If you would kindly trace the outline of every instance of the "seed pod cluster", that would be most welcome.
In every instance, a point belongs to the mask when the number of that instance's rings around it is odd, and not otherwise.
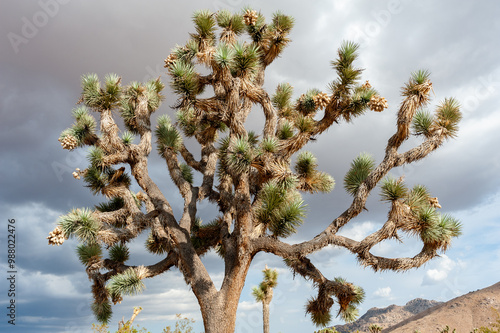
[[[368,103],[368,105],[372,111],[380,112],[384,110],[386,108],[388,108],[388,104],[386,99],[383,97],[377,95],[373,95]]]
[[[87,171],[87,169],[83,170],[83,171],[78,168],[77,169],[76,167],[75,172],[72,173],[72,174],[75,179],[81,179],[81,176],[85,176],[85,175]]]
[[[441,205],[440,205],[437,197],[432,197],[428,199],[429,203],[430,206],[434,208],[441,208]]]
[[[314,96],[313,99],[316,106],[321,109],[326,107],[330,102],[330,100],[329,96],[325,93],[321,92]]]
[[[372,87],[368,80],[362,85],[362,88],[366,89],[370,89]]]
[[[136,197],[139,201],[144,202],[145,202],[147,198],[146,194],[141,191],[139,191],[136,195]]]
[[[169,68],[177,59],[177,55],[173,54],[170,54],[164,61],[165,63],[164,68]]]
[[[63,244],[66,239],[62,230],[59,225],[54,230],[50,232],[48,237],[46,237],[48,240],[48,244],[51,245],[56,245],[58,246]]]
[[[72,135],[67,135],[62,139],[57,140],[60,141],[63,148],[64,149],[72,150],[76,148],[78,146],[78,142],[76,138]]]
[[[244,23],[249,26],[252,26],[256,24],[258,16],[257,12],[254,10],[247,10],[244,15],[243,17],[244,19]]]
[[[120,295],[113,295],[112,297],[112,301],[114,305],[119,304],[123,301],[123,297]]]

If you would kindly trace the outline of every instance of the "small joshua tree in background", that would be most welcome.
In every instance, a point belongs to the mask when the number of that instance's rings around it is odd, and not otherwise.
[[[259,285],[260,286],[252,288],[252,293],[254,297],[257,302],[262,302],[263,308],[263,329],[264,333],[269,333],[269,305],[272,299],[273,295],[273,289],[278,283],[277,281],[278,275],[277,271],[269,269],[266,265],[263,271],[264,279]]]
[[[92,283],[93,309],[98,321],[109,322],[113,304],[144,290],[144,280],[162,274],[175,267],[182,273],[199,303],[206,332],[234,332],[238,302],[252,259],[261,251],[281,257],[293,272],[312,282],[319,292],[307,303],[306,311],[316,325],[326,325],[331,319],[330,311],[335,302],[338,315],[348,322],[357,317],[356,307],[364,298],[363,289],[340,277],[329,279],[321,273],[307,256],[330,245],[347,248],[361,264],[377,271],[403,271],[420,266],[450,246],[452,238],[460,234],[460,224],[452,216],[439,214],[439,203],[423,185],[408,186],[403,180],[387,177],[391,169],[421,160],[457,134],[461,114],[456,99],[448,98],[440,103],[433,114],[421,110],[428,104],[432,85],[428,71],[415,71],[402,89],[402,102],[397,113],[396,131],[388,140],[382,161],[377,163],[370,155],[360,154],[351,164],[343,183],[353,200],[344,212],[323,226],[316,237],[297,244],[288,244],[284,239],[296,232],[305,219],[305,206],[300,193],[330,192],[334,187],[334,178],[318,169],[318,159],[303,148],[330,128],[355,119],[370,110],[380,112],[388,107],[387,101],[367,82],[361,83],[362,69],[355,66],[359,46],[351,42],[343,42],[332,64],[334,77],[326,91],[311,89],[302,93],[294,101],[292,85],[280,83],[272,95],[263,88],[266,69],[279,57],[290,41],[288,36],[294,25],[293,18],[277,11],[268,23],[262,14],[247,7],[242,13],[197,11],[193,16],[195,31],[184,45],[177,46],[164,61],[171,88],[178,95],[176,121],[165,114],[159,117],[154,128],[150,117],[160,107],[164,85],[159,79],[143,83],[133,82],[124,87],[118,75],[107,75],[102,84],[95,74],[83,75],[81,105],[73,111],[74,125],[62,132],[59,140],[65,150],[88,147],[88,167],[74,171],[74,177],[84,181],[93,194],[105,196],[107,201],[95,207],[75,209],[60,218],[55,229],[49,236],[49,244],[61,244],[70,236],[78,239],[77,253]],[[390,205],[388,217],[379,230],[359,241],[337,234],[343,227],[363,212],[368,196],[381,183],[382,199]],[[154,148],[165,161],[166,169],[184,202],[183,214],[176,219],[169,201],[149,174],[147,158]],[[370,253],[375,245],[387,239],[398,239],[401,232],[419,237],[423,244],[421,252],[410,258],[386,258]],[[128,243],[144,232],[150,233],[144,247],[159,260],[153,265],[130,264]],[[216,250],[225,266],[222,287],[217,289],[200,257],[211,250]],[[248,117],[258,110],[257,105],[266,117],[262,132],[258,135],[244,128]],[[206,224],[197,215],[198,203],[208,201],[218,208],[219,214]],[[421,138],[423,142],[405,151],[398,151],[411,134]],[[183,138],[189,138],[199,144],[200,154],[192,154]],[[127,128],[120,130],[115,120],[119,115]],[[213,97],[202,97],[203,91],[213,91]],[[140,192],[131,191],[132,183],[141,188]],[[201,175],[195,183],[194,171]]]
[[[369,326],[369,329],[370,333],[378,333],[382,332],[382,327],[376,324],[373,324]]]

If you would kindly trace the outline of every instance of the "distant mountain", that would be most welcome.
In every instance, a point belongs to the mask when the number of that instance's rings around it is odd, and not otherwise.
[[[404,306],[391,305],[385,308],[373,308],[368,311],[354,323],[334,326],[340,333],[363,332],[369,332],[369,325],[376,324],[383,328],[382,333],[413,333],[417,331],[423,333],[442,331],[447,325],[450,329],[450,333],[454,329],[458,332],[468,333],[482,326],[491,327],[491,323],[495,322],[500,314],[493,309],[500,311],[500,282],[489,287],[475,291],[453,299],[445,303],[417,298],[410,301]]]
[[[386,328],[397,324],[423,311],[441,304],[440,302],[418,298],[410,301],[403,306],[391,305],[385,308],[371,308],[361,317],[355,322],[348,324],[335,326],[336,330],[342,333],[350,333],[358,330],[361,332],[369,332],[369,325],[376,324],[384,328]]]
[[[489,287],[460,296],[440,305],[430,308],[391,327],[388,325],[379,325],[382,327],[390,327],[382,331],[384,333],[413,333],[417,330],[422,333],[429,332],[438,332],[447,326],[450,326],[450,333],[454,328],[458,332],[471,332],[474,328],[478,328],[482,326],[491,327],[491,323],[496,321],[497,315],[493,309],[500,310],[500,282]]]

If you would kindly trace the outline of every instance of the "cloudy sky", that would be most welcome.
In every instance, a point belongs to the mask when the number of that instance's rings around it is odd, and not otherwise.
[[[307,221],[290,240],[297,243],[317,234],[347,207],[350,198],[340,185],[351,160],[361,152],[369,152],[380,162],[388,138],[394,133],[395,116],[400,100],[400,89],[413,70],[426,69],[432,73],[434,93],[430,109],[446,97],[455,96],[461,103],[464,116],[458,138],[448,142],[424,161],[392,171],[395,176],[405,175],[408,184],[424,183],[439,200],[443,211],[460,219],[463,224],[463,234],[446,254],[418,269],[403,273],[376,273],[358,266],[353,256],[339,249],[329,248],[310,256],[327,277],[341,276],[365,288],[367,297],[361,308],[361,314],[370,308],[404,303],[416,297],[445,301],[457,296],[498,282],[500,275],[500,182],[499,171],[500,115],[497,100],[500,95],[500,20],[500,5],[495,1],[284,1],[215,0],[211,1],[99,1],[42,0],[38,1],[0,1],[0,204],[1,228],[0,329],[16,332],[75,332],[88,332],[95,321],[90,311],[90,283],[74,252],[75,242],[70,240],[61,247],[49,247],[45,238],[59,217],[74,207],[90,207],[99,201],[70,175],[76,167],[85,168],[85,151],[64,151],[57,140],[59,133],[71,124],[71,111],[79,98],[81,74],[96,72],[101,78],[107,73],[118,73],[124,83],[147,80],[161,76],[166,83],[162,62],[175,45],[184,43],[192,29],[190,18],[193,10],[226,8],[237,11],[249,3],[268,17],[278,9],[295,17],[296,24],[291,36],[293,42],[267,72],[266,86],[270,92],[280,82],[291,82],[298,96],[310,88],[326,89],[334,74],[329,65],[342,41],[347,39],[361,43],[358,65],[366,69],[363,75],[389,101],[389,108],[382,113],[369,113],[349,124],[341,123],[306,148],[318,155],[320,166],[337,180],[337,188],[329,195],[305,196],[309,205]],[[315,293],[309,283],[298,277],[294,279],[278,258],[262,254],[255,258],[240,300],[236,332],[257,332],[261,330],[261,307],[252,300],[251,287],[258,284],[265,264],[278,269],[280,276],[271,307],[271,330],[277,332],[311,332],[315,329],[304,311],[305,301]],[[146,292],[123,302],[114,308],[113,329],[121,316],[129,317],[135,305],[144,309],[135,322],[155,332],[174,322],[175,313],[180,313],[195,319],[197,332],[202,331],[201,318],[196,300],[176,270],[146,282]],[[7,324],[7,225],[9,219],[15,219],[17,248],[16,305],[16,328]],[[367,205],[368,210],[343,229],[343,233],[358,240],[377,229],[384,221],[388,209],[375,190]],[[419,252],[419,241],[405,237],[404,244],[382,243],[375,251],[385,256],[411,256]],[[150,173],[166,193],[171,185],[164,162],[152,153]],[[208,254],[204,260],[215,281],[222,281],[222,264],[215,254]],[[132,264],[150,264],[156,259],[143,253],[141,239],[132,245]],[[170,107],[176,101],[167,86],[166,100],[158,113],[172,114]],[[251,120],[251,126],[258,127],[264,117],[257,109]],[[169,195],[172,204],[177,211],[183,205],[176,196]],[[204,203],[205,221],[212,218],[213,211]],[[402,149],[418,144],[418,139],[411,139]]]

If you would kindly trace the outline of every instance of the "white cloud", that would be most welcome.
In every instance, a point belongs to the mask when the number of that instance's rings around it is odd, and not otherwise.
[[[391,291],[392,291],[390,287],[384,287],[377,289],[374,293],[374,295],[383,298],[392,298],[392,296]]]
[[[257,302],[243,301],[239,303],[238,307],[238,311],[247,311],[259,309],[259,311],[261,307],[260,303]]]
[[[341,230],[339,234],[352,239],[359,241],[363,239],[371,233],[376,230],[376,225],[374,222],[368,221],[364,221],[366,222],[358,223],[354,223],[350,225],[346,228]]]
[[[74,283],[76,281],[80,278],[79,274],[63,275],[45,274],[39,271],[33,272],[22,270],[17,273],[24,278],[19,279],[20,290],[23,290],[22,295],[25,295],[32,299],[47,297],[52,298],[65,298],[69,299],[80,298],[89,298],[89,293],[79,293]]]
[[[429,269],[426,273],[425,278],[426,276],[426,281],[431,282],[431,281],[436,282],[442,281],[443,280],[447,278],[448,274],[447,272],[443,270],[433,269]]]
[[[447,279],[450,273],[457,267],[464,267],[465,263],[461,262],[456,262],[451,259],[447,256],[443,254],[441,257],[433,262],[435,268],[429,269],[426,272],[422,284],[425,285],[430,285],[438,283]]]

